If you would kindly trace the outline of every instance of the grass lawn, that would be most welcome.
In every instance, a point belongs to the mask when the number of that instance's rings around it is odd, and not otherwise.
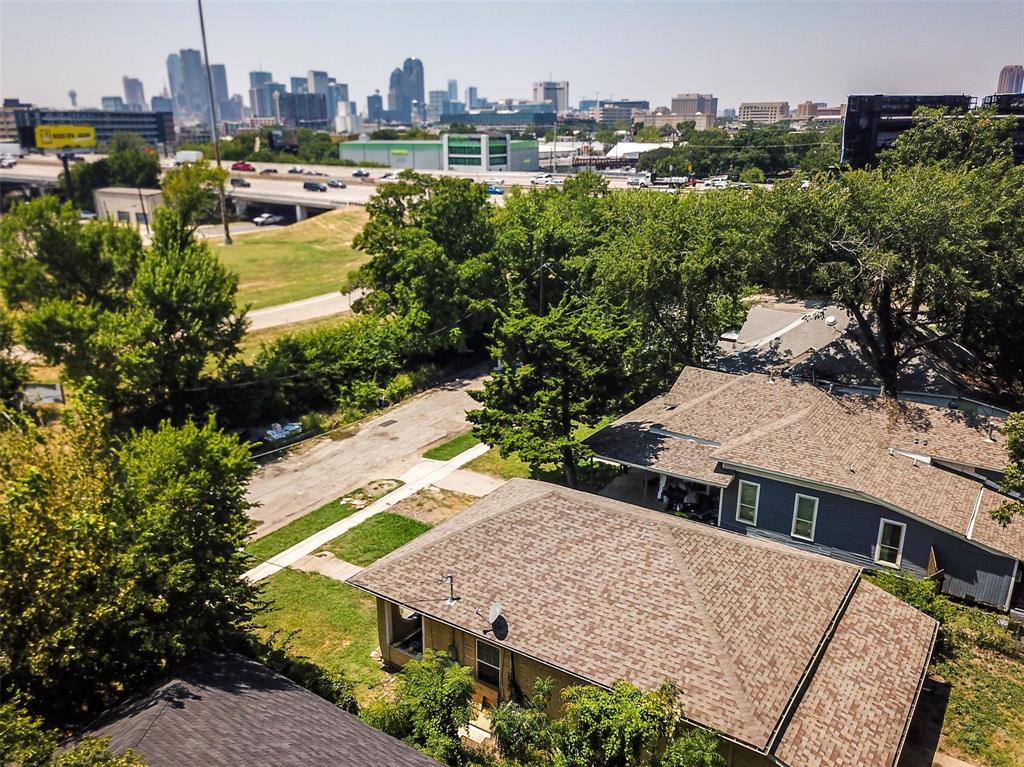
[[[260,562],[264,561],[334,523],[347,517],[382,495],[398,487],[401,483],[395,480],[372,483],[369,489],[360,488],[315,510],[264,536],[249,543],[245,548],[246,552]]]
[[[368,566],[381,557],[400,547],[430,529],[431,525],[395,513],[383,512],[373,516],[325,545],[320,551],[330,551],[338,558],[363,567]]]
[[[224,265],[239,276],[238,303],[242,305],[251,304],[254,309],[280,304],[346,288],[348,273],[369,259],[367,255],[352,248],[352,241],[368,218],[364,208],[353,207],[323,214],[286,227],[238,236],[231,246],[215,245],[215,250]]]
[[[474,436],[472,432],[467,432],[452,439],[425,452],[423,457],[428,459],[446,461],[451,459],[479,443],[479,439]]]
[[[383,675],[377,663],[369,656],[378,645],[377,622],[375,601],[372,597],[341,582],[313,573],[300,572],[286,569],[263,581],[264,596],[272,606],[258,618],[265,627],[259,631],[264,637],[276,631],[282,640],[296,631],[289,646],[292,653],[306,657],[326,669],[339,673],[355,684],[357,701],[364,704],[371,697],[368,693],[382,682]]]

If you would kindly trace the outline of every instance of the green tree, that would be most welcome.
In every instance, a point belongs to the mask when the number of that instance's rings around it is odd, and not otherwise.
[[[660,143],[664,140],[661,132],[656,128],[652,126],[642,126],[635,132],[634,137],[637,142],[648,143]]]
[[[752,184],[761,184],[765,182],[766,177],[764,171],[757,167],[750,167],[745,169],[740,173],[739,178],[740,181]]]
[[[70,200],[78,209],[93,209],[93,193],[96,189],[109,186],[156,188],[160,173],[159,156],[138,134],[126,133],[116,133],[108,144],[106,157],[93,162],[77,163],[70,170],[74,198]],[[68,180],[61,176],[61,186],[66,195]]]
[[[235,353],[244,328],[244,312],[235,313],[236,278],[226,271],[205,243],[196,242],[173,209],[160,209],[153,225],[153,246],[144,249],[135,230],[104,221],[80,225],[73,209],[45,198],[18,207],[0,223],[0,291],[8,304],[20,313],[21,341],[52,364],[64,365],[67,377],[78,384],[92,378],[98,392],[120,416],[144,418],[175,409],[174,394],[198,384],[207,363],[224,361]]]
[[[554,686],[550,677],[542,677],[535,680],[532,699],[524,705],[510,700],[496,706],[491,715],[491,731],[501,755],[506,762],[523,765],[537,765],[550,763],[554,735],[552,723],[547,714]]]
[[[1015,494],[1019,497],[1024,496],[1024,412],[1016,412],[1010,414],[1003,428],[1006,449],[1009,455],[1009,461],[1002,478],[1001,489],[1005,492]],[[1004,524],[1008,524],[1014,516],[1024,516],[1024,502],[1014,501],[1005,504],[993,511],[993,516]]]
[[[407,740],[431,756],[453,767],[464,764],[465,759],[458,731],[471,721],[470,699],[475,687],[471,671],[466,667],[451,661],[445,653],[427,648],[420,659],[408,661],[400,673],[394,701],[378,701],[363,709],[361,716],[369,723],[393,736]]]
[[[212,165],[206,161],[192,163],[186,163],[165,173],[161,187],[166,204],[178,213],[183,223],[192,231],[201,224],[217,220],[219,215],[219,192],[228,179],[229,173],[225,170]]]
[[[22,388],[28,377],[27,365],[17,357],[14,351],[15,341],[15,325],[12,315],[0,305],[0,412],[5,407],[13,407],[17,402]]]
[[[144,767],[144,762],[132,749],[121,755],[111,753],[108,749],[109,739],[85,738],[69,747],[59,748],[59,734],[45,728],[41,720],[32,716],[24,709],[9,701],[0,703],[0,758],[5,767]]]
[[[79,406],[68,411],[61,429],[30,425],[0,432],[0,621],[0,654],[5,667],[0,689],[4,701],[18,694],[32,713],[61,723],[87,718],[198,649],[221,647],[247,631],[256,599],[255,587],[240,577],[249,564],[242,550],[249,528],[245,487],[252,468],[248,448],[210,423],[177,429],[164,422],[156,431],[141,431],[112,444],[107,434],[109,425],[86,388]]]
[[[468,413],[469,420],[475,424],[474,433],[484,442],[498,447],[504,457],[516,452],[535,472],[547,464],[562,464],[569,487],[577,487],[577,463],[588,454],[577,434],[578,427],[596,425],[601,418],[611,412],[621,399],[621,356],[625,332],[606,309],[568,297],[543,316],[534,315],[521,307],[512,309],[495,324],[493,354],[504,366],[485,383],[484,390],[470,394],[485,407]]]
[[[899,135],[890,148],[880,154],[880,163],[883,168],[911,167],[917,165],[939,165],[949,169],[974,169],[996,164],[1007,166],[1013,163],[1013,142],[1016,120],[1013,116],[998,117],[994,107],[971,110],[963,114],[921,107],[915,113],[915,125]]]

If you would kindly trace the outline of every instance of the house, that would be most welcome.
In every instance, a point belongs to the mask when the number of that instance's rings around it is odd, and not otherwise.
[[[440,767],[439,763],[403,743],[361,722],[358,718],[255,661],[236,654],[209,654],[203,656],[174,676],[110,712],[82,735],[111,738],[110,749],[122,753],[133,748],[150,767],[266,765],[277,767],[306,767],[313,764],[328,764],[343,767],[370,767],[377,764],[392,767]]]
[[[530,699],[537,678],[550,677],[557,687],[549,714],[559,714],[558,689],[575,683],[609,687],[622,678],[650,691],[668,680],[680,687],[686,720],[718,731],[732,767],[892,767],[897,760],[928,664],[937,626],[936,622],[861,578],[855,565],[606,498],[536,481],[515,479],[504,485],[454,517],[348,579],[348,583],[376,597],[381,654],[387,663],[398,668],[427,648],[440,650],[474,670],[477,701],[485,706],[516,698]]]
[[[637,482],[657,478],[647,500],[671,498],[676,484],[697,492],[697,503],[687,504],[687,511],[702,513],[720,526],[748,536],[763,537],[870,568],[897,568],[940,579],[944,593],[1004,610],[1021,607],[1021,562],[1024,558],[1024,523],[1014,522],[1004,528],[989,513],[1010,500],[997,486],[1008,460],[998,420],[951,406],[942,408],[880,398],[841,395],[807,382],[759,374],[735,375],[688,366],[668,392],[661,394],[592,436],[587,442],[599,459],[639,469]]]

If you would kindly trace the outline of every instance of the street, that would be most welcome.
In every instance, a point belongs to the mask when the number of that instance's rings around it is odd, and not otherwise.
[[[260,469],[249,484],[248,499],[259,506],[249,511],[249,516],[257,522],[256,537],[262,536],[374,479],[397,478],[418,463],[425,447],[466,430],[465,411],[477,407],[467,391],[482,387],[484,375],[460,379],[419,395],[357,427],[318,439],[301,448],[283,452],[278,460]]]

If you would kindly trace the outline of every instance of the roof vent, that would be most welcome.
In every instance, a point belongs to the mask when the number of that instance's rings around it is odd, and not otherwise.
[[[833,327],[837,324],[838,320],[835,315],[828,315],[825,319],[825,324],[829,327]]]
[[[894,448],[893,447],[889,447],[888,449],[888,453],[890,456],[894,456],[895,454]]]
[[[987,436],[986,440],[990,442],[994,442],[995,441],[993,437],[994,424],[990,423],[988,425]]]
[[[855,473],[855,466],[852,462],[849,466],[849,472],[851,473]]]

